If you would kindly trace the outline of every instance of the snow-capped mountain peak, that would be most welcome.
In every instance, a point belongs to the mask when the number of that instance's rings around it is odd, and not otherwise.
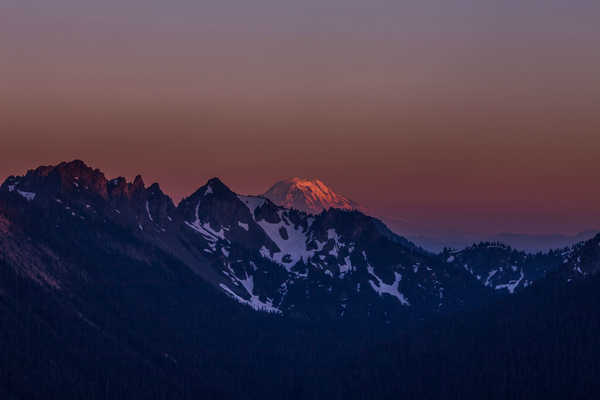
[[[319,179],[294,177],[275,183],[263,196],[267,198],[276,204],[288,208],[292,208],[312,214],[317,214],[330,208],[336,208],[348,210],[360,209],[359,205],[346,197],[335,192]]]

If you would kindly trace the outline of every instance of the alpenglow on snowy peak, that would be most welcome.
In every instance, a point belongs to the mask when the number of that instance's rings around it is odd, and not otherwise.
[[[309,179],[296,177],[277,182],[263,195],[277,205],[287,208],[293,208],[311,214],[317,214],[330,208],[335,208],[347,210],[358,210],[361,208],[358,204],[342,195],[336,193],[319,179]]]

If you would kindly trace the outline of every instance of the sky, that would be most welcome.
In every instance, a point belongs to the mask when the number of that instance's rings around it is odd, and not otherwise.
[[[143,174],[147,183],[156,181],[177,200],[191,193],[211,177],[218,176],[236,192],[254,194],[265,192],[275,181],[294,176],[317,177],[407,232],[430,234],[557,233],[570,234],[600,227],[600,77],[600,3],[595,0],[447,0],[443,1],[333,0],[275,1],[109,0],[2,0],[0,6],[0,178],[40,165],[79,158],[110,176]]]

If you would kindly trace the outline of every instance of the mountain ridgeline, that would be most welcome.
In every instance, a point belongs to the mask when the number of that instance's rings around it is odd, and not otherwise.
[[[305,318],[371,317],[389,320],[414,315],[458,310],[499,292],[511,293],[530,284],[558,266],[561,260],[558,254],[531,256],[493,245],[478,245],[452,255],[429,253],[390,231],[382,222],[355,210],[327,209],[316,215],[275,205],[265,197],[243,196],[233,192],[217,178],[213,178],[176,206],[156,183],[147,188],[139,175],[131,183],[122,178],[108,180],[101,171],[90,168],[79,160],[50,167],[41,167],[28,172],[25,176],[8,178],[1,188],[4,209],[13,214],[12,222],[31,233],[60,237],[75,229],[90,235],[109,229],[120,229],[130,240],[105,238],[103,245],[130,256],[152,261],[147,254],[130,254],[126,249],[129,241],[143,244],[173,257],[225,295],[256,310]],[[63,279],[59,274],[44,273],[38,276],[26,266],[19,266],[23,272],[60,287]],[[44,266],[34,266],[41,271]]]
[[[382,390],[397,391],[391,371],[368,367],[380,363],[412,375],[409,364],[392,358],[378,359],[378,346],[388,343],[393,355],[408,351],[407,358],[426,357],[432,342],[442,353],[439,332],[449,332],[451,338],[477,321],[499,314],[534,293],[546,293],[553,300],[581,286],[593,297],[590,287],[600,267],[600,235],[569,248],[536,254],[520,252],[499,243],[482,243],[460,250],[445,249],[440,255],[428,252],[389,230],[382,222],[355,209],[326,208],[314,213],[283,207],[262,196],[246,196],[235,193],[215,177],[176,205],[155,183],[147,187],[140,175],[130,182],[123,178],[109,179],[80,160],[30,170],[23,176],[11,176],[0,186],[0,306],[2,317],[0,388],[10,398],[123,398],[134,389],[138,398],[197,398],[199,392],[210,397],[269,398],[381,398]],[[433,367],[422,360],[415,364],[442,387],[446,384]],[[370,392],[354,388],[356,381],[387,379]],[[421,382],[402,393],[419,398],[432,389]],[[566,319],[597,321],[588,315],[576,315],[576,306],[564,310]],[[505,332],[507,338],[524,334],[523,324],[515,322],[515,331]],[[418,355],[403,345],[418,336]],[[579,333],[591,346],[589,327]],[[357,372],[361,379],[348,383],[347,378]],[[355,364],[365,360],[364,370]]]

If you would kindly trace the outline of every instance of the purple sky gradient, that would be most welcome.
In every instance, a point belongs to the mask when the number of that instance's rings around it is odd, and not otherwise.
[[[80,158],[112,175],[142,173],[148,182],[156,180],[178,200],[213,176],[220,176],[232,189],[244,193],[261,193],[277,180],[293,176],[316,176],[379,215],[404,221],[409,229],[426,231],[571,233],[600,226],[599,158],[600,154],[600,3],[586,0],[410,1],[307,0],[302,2],[263,1],[52,0],[11,0],[0,3],[0,173],[2,177],[39,165]]]

